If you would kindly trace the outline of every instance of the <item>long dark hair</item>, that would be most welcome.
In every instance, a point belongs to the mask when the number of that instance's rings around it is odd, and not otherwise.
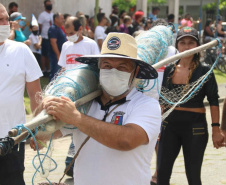
[[[211,17],[210,19],[209,17],[206,22],[205,27],[208,27],[209,25],[212,21]]]

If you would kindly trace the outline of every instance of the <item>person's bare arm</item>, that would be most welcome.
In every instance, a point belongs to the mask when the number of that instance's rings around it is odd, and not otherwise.
[[[100,50],[101,50],[103,42],[103,40],[102,39],[98,39],[98,43],[97,43]]]
[[[38,24],[39,26],[39,33],[41,36],[42,28],[42,24]]]
[[[222,133],[221,132],[220,128],[217,126],[213,126],[212,129],[212,138],[214,147],[218,149],[219,148],[223,146],[224,146],[224,137]],[[210,106],[211,117],[212,119],[212,123],[219,123],[219,107],[217,106]]]
[[[30,46],[31,42],[30,39],[26,39],[28,40],[24,41],[25,44],[29,46]]]
[[[93,34],[92,30],[88,30],[88,37],[92,39],[94,39],[94,32]]]
[[[15,30],[19,30],[19,25],[17,21],[10,21],[10,35],[8,39],[10,40],[14,40],[15,36]]]
[[[42,38],[39,34],[39,42],[35,44],[34,45],[35,49],[39,50],[41,47],[42,42]]]
[[[57,60],[59,60],[60,54],[59,47],[58,49],[57,43],[57,39],[53,38],[50,38],[50,42],[51,46],[57,57]]]
[[[79,112],[76,108],[74,103],[70,99],[62,97],[57,99],[56,97],[48,100],[44,106],[47,113],[52,115],[64,122],[75,126],[81,131],[94,139],[104,145],[111,148],[123,151],[131,150],[141,145],[146,144],[149,142],[148,136],[144,130],[139,126],[135,124],[129,123],[124,126],[120,126],[112,124],[107,123],[85,115]]]
[[[51,136],[51,134],[40,135],[39,137],[39,134],[35,136],[37,143],[38,149],[40,150],[45,147],[42,145],[47,143],[46,142],[50,140]],[[53,137],[53,139],[57,139],[63,136],[62,135],[62,134],[60,130],[56,130],[58,131],[54,132]],[[31,137],[30,142],[30,147],[35,151],[37,150],[33,137],[32,139]],[[44,144],[41,144],[42,143]]]
[[[28,95],[30,99],[30,106],[33,113],[38,106],[38,102],[36,102],[36,98],[35,98],[37,93],[40,93],[41,91],[40,79],[38,79],[32,82],[26,82],[26,88]]]
[[[221,129],[224,135],[225,143],[226,141],[226,99],[225,99],[223,104],[222,119],[221,125]]]
[[[226,35],[226,34],[223,30],[222,32],[222,25],[217,24],[219,25],[217,25],[217,30],[218,34],[225,35]]]
[[[207,35],[214,36],[214,34],[211,30],[210,27],[206,27],[205,31],[209,34]]]

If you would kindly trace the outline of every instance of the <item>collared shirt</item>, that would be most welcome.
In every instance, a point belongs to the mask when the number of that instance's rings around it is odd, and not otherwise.
[[[106,118],[105,122],[119,126],[123,126],[131,123],[140,126],[146,133],[149,140],[148,144],[141,145],[129,151],[121,151],[114,149],[112,149],[102,144],[91,138],[84,146],[75,162],[74,169],[74,177],[76,185],[107,185],[105,184],[113,185],[117,184],[128,185],[146,185],[150,183],[151,176],[150,167],[150,163],[160,129],[161,121],[161,113],[158,101],[143,94],[134,88],[126,97],[126,101],[115,109],[113,108],[117,105],[113,105],[109,107],[109,112],[113,109],[115,110],[110,113]],[[87,115],[103,121],[106,111],[98,101],[94,100]],[[73,131],[73,139],[75,146],[75,150],[76,152],[87,136],[78,129]],[[63,134],[69,134],[70,130],[61,129]]]

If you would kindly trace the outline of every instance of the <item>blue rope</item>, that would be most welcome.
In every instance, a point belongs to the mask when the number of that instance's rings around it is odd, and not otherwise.
[[[145,81],[141,84],[138,84],[138,88],[137,89],[142,92],[147,92],[151,90],[155,87],[156,83],[157,80],[157,86],[158,84],[158,78],[154,80],[154,83],[151,88],[147,89],[144,88],[148,87],[150,80],[143,80]],[[156,58],[154,62],[154,64],[156,64],[163,53],[163,47],[161,46],[165,45],[168,49],[168,44],[165,42],[161,36],[161,34],[155,31],[151,31],[157,34],[156,35],[160,36],[156,38],[159,40],[160,40],[161,49],[159,54]],[[150,58],[152,59],[152,56],[148,53]],[[154,45],[150,45],[154,48],[156,47]],[[143,59],[142,55],[141,57],[140,56],[140,55],[137,55],[141,58]],[[144,45],[143,48],[141,47],[143,46],[138,46],[141,48],[144,49]],[[149,61],[145,60],[143,60],[147,62]],[[142,50],[141,51],[144,53],[144,51]]]
[[[42,170],[42,174],[46,174],[45,173],[43,169],[42,164],[43,164],[47,156],[47,158],[48,158],[54,163],[55,167],[48,172],[50,172],[54,171],[57,167],[57,165],[56,161],[47,155],[50,149],[51,143],[52,143],[53,135],[54,134],[51,134],[50,143],[49,142],[48,148],[45,154],[40,154],[38,153],[38,149],[36,146],[37,150],[37,155],[35,156],[34,157],[32,162],[33,166],[36,170],[32,178],[32,185],[34,185],[34,179],[38,171],[40,174],[39,168],[41,168]],[[38,167],[35,166],[34,162],[36,158],[36,157],[40,158],[40,156],[44,156]],[[52,185],[49,179],[47,177],[46,180],[50,183],[48,184]],[[36,144],[36,140],[34,140],[35,142]]]
[[[57,167],[57,164],[51,157],[47,156],[48,153],[51,145],[53,134],[51,136],[50,142],[46,153],[45,154],[40,154],[39,151],[37,143],[35,136],[37,134],[38,130],[37,126],[35,129],[35,130],[34,134],[30,129],[26,127],[22,124],[20,124],[13,128],[18,130],[18,135],[20,135],[22,130],[24,129],[28,131],[29,134],[28,135],[23,141],[20,142],[22,142],[28,138],[30,134],[33,139],[37,150],[37,154],[33,159],[33,165],[36,170],[36,171],[33,176],[32,179],[32,185],[34,185],[34,179],[37,172],[38,170],[39,174],[41,172],[37,169],[41,168],[42,173],[45,174],[45,172],[42,164],[43,164],[44,161],[46,157],[50,158],[52,162],[53,161],[55,165],[55,167],[51,170],[50,171],[50,172],[54,171]],[[35,164],[34,166],[34,161],[36,157],[38,157],[39,163],[40,164],[38,168],[36,168]],[[44,127],[42,126],[38,127],[44,131]],[[44,156],[43,160],[41,160],[40,156],[43,156],[41,155],[45,155]],[[52,185],[50,181],[49,181],[47,177],[46,180],[50,183],[48,184]]]

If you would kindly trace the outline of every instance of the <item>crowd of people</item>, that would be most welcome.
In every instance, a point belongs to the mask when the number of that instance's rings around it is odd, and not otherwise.
[[[200,62],[200,53],[183,58],[156,71],[151,65],[137,58],[137,44],[134,38],[142,32],[160,25],[167,26],[174,22],[174,15],[170,14],[165,20],[157,17],[160,11],[159,7],[154,7],[146,19],[143,10],[138,10],[132,15],[125,11],[118,12],[118,6],[113,6],[112,12],[108,18],[100,7],[97,15],[98,25],[94,26],[94,17],[90,17],[79,11],[74,15],[52,12],[53,5],[51,0],[44,0],[45,9],[37,18],[33,15],[27,31],[25,18],[18,10],[18,5],[14,2],[10,3],[7,12],[5,7],[0,3],[0,111],[1,138],[5,137],[10,129],[21,123],[25,123],[25,113],[23,99],[25,87],[29,95],[31,110],[37,114],[40,110],[45,109],[47,113],[64,122],[76,126],[77,130],[68,130],[63,128],[55,132],[54,137],[55,139],[72,133],[76,151],[80,147],[87,136],[89,140],[75,162],[73,175],[75,180],[75,184],[110,184],[169,185],[172,168],[181,148],[183,149],[187,179],[190,185],[201,185],[201,169],[208,138],[208,133],[205,108],[203,103],[206,96],[209,101],[212,121],[212,138],[214,147],[219,148],[225,146],[226,136],[226,100],[224,103],[222,124],[220,128],[220,116],[218,97],[218,87],[213,73],[209,76],[208,80],[201,88],[197,94],[188,101],[174,108],[171,114],[162,122],[160,114],[165,112],[165,107],[160,107],[157,87],[147,93],[140,92],[134,86],[135,79],[159,79],[161,86],[170,90],[181,87],[185,90],[188,84],[192,83],[208,72],[210,67]],[[70,99],[63,97],[47,97],[41,103],[36,101],[36,95],[41,92],[40,79],[43,75],[53,80],[58,71],[71,69],[83,63],[99,66],[100,72],[99,80],[103,94],[94,100],[87,115],[80,113]],[[25,185],[23,177],[25,148],[23,142],[13,148],[12,152],[0,158],[0,185]],[[166,58],[190,49],[200,46],[200,39],[197,30],[193,27],[202,20],[195,21],[187,14],[179,21],[180,29],[177,34],[174,46],[169,46]],[[207,20],[204,30],[204,41],[208,43],[217,31],[218,36],[224,38],[226,34],[222,26],[222,17],[219,17],[215,32],[212,26],[212,20]],[[150,162],[155,148],[157,153],[157,164],[156,171],[151,177]],[[31,139],[30,146],[36,151],[35,141]],[[49,137],[37,138],[45,142]],[[115,46],[110,46],[113,42]]]

